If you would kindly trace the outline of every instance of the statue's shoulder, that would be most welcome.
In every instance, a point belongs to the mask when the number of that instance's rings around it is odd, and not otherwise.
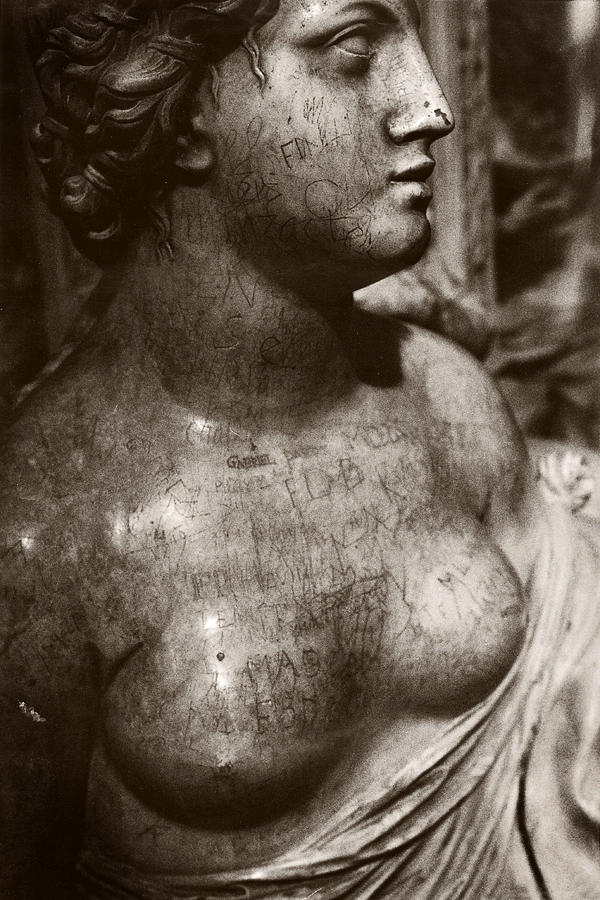
[[[98,384],[93,387],[75,373],[62,373],[38,386],[16,409],[3,430],[0,452],[1,527],[5,533],[15,527],[37,532],[48,527],[57,528],[61,516],[68,507],[77,507],[79,489],[86,490],[89,486],[89,454],[95,440],[94,433],[100,417],[94,401],[98,394]]]
[[[119,509],[135,509],[171,481],[177,465],[173,420],[177,406],[162,400],[160,394],[141,377],[133,377],[124,365],[112,367],[101,360],[80,359],[70,362],[28,396],[4,430],[0,447],[0,551],[5,553],[2,579],[14,582],[19,573],[35,571],[67,601],[73,590],[83,591],[89,554],[103,547],[112,520]]]
[[[536,472],[523,435],[497,386],[478,360],[467,351],[438,335],[415,326],[409,326],[401,336],[401,351],[405,388],[412,396],[413,407],[426,411],[429,423],[429,449],[440,469],[446,471],[457,496],[464,498],[510,560],[521,577],[526,580],[533,564],[542,517],[542,501],[536,480]]]
[[[524,438],[507,404],[494,381],[479,361],[469,352],[441,336],[414,326],[406,327],[401,338],[401,353],[405,380],[412,392],[430,412],[433,431],[438,427],[446,451],[452,450],[469,470],[474,472],[481,466],[498,474],[513,472],[528,463],[529,456]]]
[[[0,674],[5,692],[20,690],[19,698],[29,706],[29,695],[35,699],[34,707],[46,716],[65,700],[65,692],[73,691],[72,704],[76,708],[74,683],[83,685],[89,683],[91,661],[82,624],[82,610],[85,599],[82,581],[72,576],[82,564],[84,510],[94,511],[95,498],[91,479],[85,465],[85,456],[93,442],[94,419],[85,403],[81,403],[78,379],[58,377],[41,386],[26,399],[3,429],[0,451]]]

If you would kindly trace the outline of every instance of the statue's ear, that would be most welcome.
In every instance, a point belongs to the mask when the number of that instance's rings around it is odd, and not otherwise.
[[[201,107],[200,103],[195,103],[189,117],[187,131],[179,136],[177,140],[175,164],[178,170],[190,179],[205,176],[212,168],[216,160],[209,133]]]

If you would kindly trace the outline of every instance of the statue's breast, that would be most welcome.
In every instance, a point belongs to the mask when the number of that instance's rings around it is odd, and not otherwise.
[[[383,446],[364,453],[345,446],[334,453],[284,454],[277,448],[246,456],[229,455],[217,471],[212,467],[194,487],[190,473],[179,480],[160,510],[155,502],[146,528],[140,507],[122,542],[121,593],[129,591],[130,605],[155,620],[113,672],[105,693],[102,732],[105,750],[130,790],[167,818],[209,828],[249,825],[299,806],[355,748],[363,735],[407,714],[454,713],[473,705],[497,685],[517,656],[527,618],[518,579],[473,516],[437,497],[435,477],[424,455],[393,455]]]

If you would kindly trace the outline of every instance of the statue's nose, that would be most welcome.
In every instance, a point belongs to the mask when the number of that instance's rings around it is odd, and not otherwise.
[[[454,116],[427,58],[419,42],[415,41],[407,58],[390,85],[394,95],[394,102],[386,117],[384,126],[388,135],[394,143],[398,144],[421,138],[426,140],[430,143],[449,134],[455,126]]]

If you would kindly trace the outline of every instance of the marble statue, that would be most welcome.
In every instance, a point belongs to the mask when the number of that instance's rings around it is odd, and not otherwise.
[[[104,276],[92,300],[99,319],[75,352],[23,401],[3,439],[0,511],[2,786],[0,895],[7,900],[251,900],[600,898],[600,535],[595,520],[575,512],[590,491],[580,463],[572,457],[547,462],[539,480],[517,427],[490,379],[470,354],[427,328],[357,306],[353,293],[417,262],[428,245],[433,143],[453,128],[453,115],[418,40],[418,10],[412,0],[120,0],[86,3],[56,2],[31,8],[31,42],[47,112],[31,137],[52,208],[65,221],[77,246],[103,265]]]

